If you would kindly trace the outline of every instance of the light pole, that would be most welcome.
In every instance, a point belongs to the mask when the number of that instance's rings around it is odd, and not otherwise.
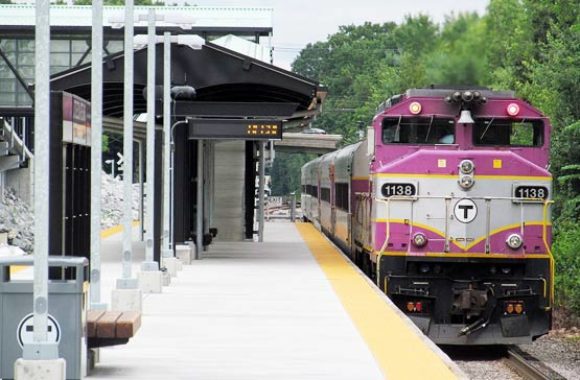
[[[148,25],[147,70],[147,122],[146,145],[146,167],[147,189],[146,216],[145,259],[141,266],[141,272],[139,276],[140,285],[143,292],[150,293],[160,293],[162,289],[162,274],[159,270],[159,265],[154,259],[154,208],[155,188],[154,184],[155,168],[155,100],[156,52],[156,15],[154,9],[149,9],[146,18]],[[145,17],[139,16],[140,22]]]
[[[134,55],[133,50],[134,28],[134,0],[126,0],[125,4],[124,25],[124,88],[123,129],[123,172],[124,194],[122,260],[122,277],[117,279],[116,288],[112,293],[112,310],[134,310],[141,311],[142,305],[142,296],[137,279],[132,277],[132,211],[133,157],[133,126],[134,122],[133,95]],[[110,20],[113,27],[120,28],[124,24],[118,20]]]
[[[35,230],[34,257],[33,308],[34,316],[33,344],[24,344],[23,355],[24,360],[53,359],[58,359],[58,343],[49,343],[47,331],[48,323],[48,257],[49,225],[48,195],[49,183],[49,149],[50,91],[49,75],[50,47],[50,31],[49,0],[36,0],[35,65],[35,141],[34,202]]]
[[[90,256],[91,260],[90,267],[90,278],[91,282],[90,295],[91,309],[106,309],[108,305],[101,303],[101,205],[101,181],[102,159],[102,104],[103,86],[102,67],[103,35],[103,0],[93,0],[92,11],[91,84],[91,187],[91,204],[90,235],[91,247]],[[113,159],[111,164],[114,179],[115,165]]]

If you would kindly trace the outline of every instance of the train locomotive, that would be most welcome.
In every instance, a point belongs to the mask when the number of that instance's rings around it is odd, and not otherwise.
[[[454,345],[502,345],[527,343],[548,332],[551,326],[554,268],[551,246],[551,213],[552,177],[549,171],[550,121],[536,109],[510,92],[493,91],[486,89],[429,88],[411,90],[392,97],[379,106],[365,140],[319,157],[303,166],[301,174],[303,215],[332,239],[421,330],[437,344]]]

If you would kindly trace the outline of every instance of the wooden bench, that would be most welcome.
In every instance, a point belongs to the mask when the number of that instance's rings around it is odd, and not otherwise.
[[[89,310],[87,313],[87,335],[89,348],[94,348],[126,344],[130,338],[134,337],[141,325],[141,312],[129,311],[121,312],[115,311]]]

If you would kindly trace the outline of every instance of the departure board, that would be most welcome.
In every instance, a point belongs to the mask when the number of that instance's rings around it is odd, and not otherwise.
[[[188,119],[189,131],[189,139],[230,139],[253,140],[278,140],[282,139],[282,124],[280,120],[264,119]]]

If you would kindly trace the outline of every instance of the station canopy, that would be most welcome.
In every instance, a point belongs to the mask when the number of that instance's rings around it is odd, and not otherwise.
[[[325,89],[314,81],[215,44],[207,43],[200,46],[180,45],[173,42],[171,52],[171,70],[172,86],[192,86],[196,92],[196,97],[192,100],[177,100],[172,106],[172,115],[178,117],[202,117],[243,118],[260,117],[281,120],[286,124],[299,127],[308,125],[319,112],[326,93]],[[103,117],[121,118],[123,114],[124,70],[124,53],[120,52],[106,58],[103,63]],[[53,75],[51,79],[51,91],[67,91],[90,101],[91,94],[91,63]],[[146,100],[144,94],[147,77],[147,46],[134,51],[134,114],[146,113]],[[163,84],[163,44],[159,42],[156,46],[156,82],[158,86]],[[158,118],[163,114],[161,98],[157,100],[156,111]]]

